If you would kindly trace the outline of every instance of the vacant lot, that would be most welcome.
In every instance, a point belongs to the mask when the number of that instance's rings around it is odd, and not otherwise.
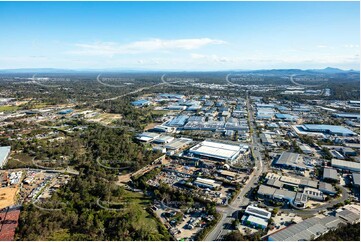
[[[4,188],[0,188],[0,209],[13,205],[15,202],[16,194],[18,190],[18,188],[17,187],[13,188],[8,187]]]

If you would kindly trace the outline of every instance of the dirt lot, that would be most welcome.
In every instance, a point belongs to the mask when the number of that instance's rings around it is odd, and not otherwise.
[[[18,190],[18,187],[13,188],[11,187],[7,187],[3,188],[0,188],[0,209],[13,205],[15,202],[16,195]]]
[[[114,121],[121,119],[123,117],[119,114],[103,113],[101,114],[100,114],[94,118],[88,119],[88,121],[93,122],[99,123],[107,125],[111,124]]]

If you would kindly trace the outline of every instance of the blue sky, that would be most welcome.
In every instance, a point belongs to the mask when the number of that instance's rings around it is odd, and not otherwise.
[[[0,28],[2,32],[0,39],[0,69],[15,68],[33,68],[110,69],[197,70],[256,69],[287,68],[322,68],[330,66],[346,69],[359,69],[360,29],[360,9],[359,2],[193,2],[12,2],[0,2]]]

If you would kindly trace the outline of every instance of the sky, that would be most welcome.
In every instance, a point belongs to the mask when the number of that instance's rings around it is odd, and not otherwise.
[[[0,69],[27,68],[105,69],[134,70],[236,70],[288,68],[312,69],[330,67],[345,69],[360,69],[360,2],[354,2],[0,2]]]

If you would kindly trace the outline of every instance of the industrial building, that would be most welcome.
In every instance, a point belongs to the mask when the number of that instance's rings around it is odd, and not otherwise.
[[[331,115],[337,118],[353,119],[361,120],[360,119],[360,114],[358,113],[336,113]]]
[[[276,199],[278,200],[291,202],[295,199],[296,193],[296,192],[285,190],[279,189],[264,185],[260,185],[257,194],[262,198],[275,200],[273,199]]]
[[[360,163],[347,161],[345,160],[336,159],[332,159],[331,162],[331,166],[337,169],[346,170],[357,172],[360,172]]]
[[[301,125],[298,125],[294,126],[296,131],[297,132],[303,134],[316,133],[320,133],[326,135],[332,135],[349,136],[353,136],[357,134],[354,132],[342,126],[331,125],[327,125],[321,124],[323,125],[315,124],[305,124]]]
[[[294,116],[289,114],[276,113],[278,114],[275,114],[276,119],[279,119],[283,121],[292,122],[296,122],[299,118],[298,116]]]
[[[169,122],[167,124],[168,126],[175,127],[181,127],[185,125],[188,120],[189,116],[187,115],[180,115],[174,118]]]
[[[143,100],[138,100],[131,102],[132,105],[137,107],[141,107],[150,105],[151,103],[150,101],[142,99]]]
[[[215,181],[215,180],[203,178],[197,177],[195,181],[194,180],[193,184],[199,187],[206,188],[215,189],[221,186],[222,183],[220,182]]]
[[[336,189],[332,186],[332,184],[324,182],[320,182],[319,185],[318,189],[324,194],[333,196],[337,194],[337,193]]]
[[[283,152],[280,157],[276,160],[275,165],[287,169],[291,169],[304,170],[306,169],[306,165],[304,163],[303,157],[300,155],[296,153],[288,152]]]
[[[238,158],[240,154],[243,154],[247,152],[249,148],[247,145],[232,145],[215,142],[209,141],[204,141],[189,149],[189,153],[197,157],[203,158],[220,161],[233,161]]]
[[[136,138],[137,139],[140,141],[145,142],[150,142],[159,137],[160,137],[160,134],[156,133],[148,132],[144,132],[142,133],[137,135]]]
[[[322,235],[331,230],[338,228],[338,224],[346,224],[343,220],[337,217],[333,216],[328,216],[323,218],[315,217],[310,218],[305,220],[301,222],[290,226],[284,229],[278,231],[268,236],[268,241],[310,241]]]
[[[336,169],[331,168],[327,167],[325,167],[323,171],[323,180],[326,181],[334,182],[338,182],[339,180],[338,174]]]
[[[245,213],[241,219],[242,224],[247,225],[257,228],[265,229],[267,227],[268,223],[268,221],[271,217],[271,213],[264,209],[263,209],[250,205],[246,208]]]
[[[10,146],[2,146],[4,147],[0,147],[0,168],[2,169],[6,164],[8,160],[10,154],[11,148]]]
[[[267,145],[273,145],[274,143],[274,142],[270,134],[261,133],[260,136],[260,137],[262,144],[269,146]]]

